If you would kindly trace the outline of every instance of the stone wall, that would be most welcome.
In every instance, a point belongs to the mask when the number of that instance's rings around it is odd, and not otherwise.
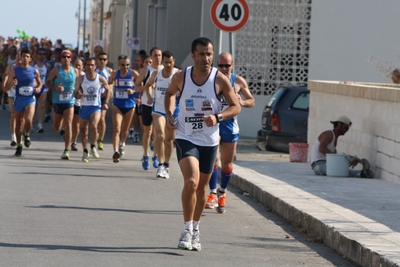
[[[308,125],[308,139],[309,147],[311,148],[315,140],[322,131],[334,128],[329,121],[333,120],[342,115],[348,116],[351,120],[353,124],[349,131],[345,135],[340,137],[338,142],[337,149],[338,153],[345,153],[355,155],[361,158],[366,158],[370,161],[372,169],[375,173],[376,177],[382,179],[400,184],[400,87],[395,85],[387,84],[356,83],[352,84],[341,84],[336,81],[308,81],[308,87],[311,91],[310,100],[310,109]],[[310,153],[311,149],[309,149],[308,158],[310,161]]]

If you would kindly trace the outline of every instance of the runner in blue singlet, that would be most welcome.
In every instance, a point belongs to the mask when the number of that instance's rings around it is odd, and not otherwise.
[[[118,163],[125,152],[125,142],[128,136],[130,123],[134,114],[135,101],[134,98],[135,89],[134,82],[138,77],[138,73],[134,70],[129,68],[130,64],[130,61],[127,55],[120,55],[118,58],[118,64],[119,68],[117,71],[113,72],[110,78],[110,82],[114,82],[112,116],[113,128],[112,140],[114,152],[112,157],[114,163]]]
[[[205,207],[211,209],[216,208],[218,213],[223,214],[226,209],[226,195],[225,191],[232,176],[234,156],[236,152],[237,141],[239,140],[239,128],[236,115],[232,119],[221,121],[219,126],[220,136],[220,143],[219,147],[221,152],[221,184],[219,189],[217,191],[218,169],[219,152],[217,154],[216,163],[209,183],[210,191]],[[248,87],[246,80],[242,77],[232,73],[234,65],[231,54],[227,52],[224,52],[218,56],[218,70],[230,79],[231,86],[236,95],[241,106],[249,108],[255,106],[255,101]],[[222,113],[228,106],[226,100],[222,97]],[[243,100],[239,94],[243,95]]]
[[[22,152],[22,146],[21,142],[22,128],[24,128],[24,132],[23,134],[25,147],[31,147],[31,142],[29,134],[32,127],[32,125],[36,102],[34,94],[40,92],[42,86],[42,82],[40,78],[40,72],[29,65],[31,58],[30,50],[24,49],[21,52],[21,65],[15,68],[10,68],[9,79],[4,90],[9,91],[15,85],[15,90],[14,109],[16,121],[16,132],[17,146],[15,156],[21,156]],[[25,119],[24,126],[22,124]],[[36,82],[36,87],[34,83],[34,82]]]

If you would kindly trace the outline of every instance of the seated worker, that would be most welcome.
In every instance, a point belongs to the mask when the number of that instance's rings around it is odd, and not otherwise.
[[[333,130],[329,130],[325,131],[319,135],[314,144],[311,151],[311,167],[316,175],[326,175],[326,154],[332,153],[337,154],[336,147],[339,136],[344,135],[348,131],[352,124],[349,118],[345,116],[340,116],[337,120],[331,121],[334,127]],[[374,173],[370,169],[370,165],[367,159],[360,159],[355,156],[349,156],[349,165],[353,168],[360,162],[363,166],[362,170],[349,170],[349,177],[370,178],[374,178]]]
[[[391,78],[393,83],[396,84],[400,84],[400,69],[397,68],[395,69],[391,72]]]

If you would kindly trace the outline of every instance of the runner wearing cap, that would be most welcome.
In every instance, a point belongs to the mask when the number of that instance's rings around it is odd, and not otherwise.
[[[65,132],[63,136],[64,137],[65,147],[64,151],[61,157],[62,159],[69,160],[69,149],[71,144],[72,128],[72,123],[74,112],[74,105],[75,101],[74,94],[76,77],[79,76],[76,69],[71,66],[72,53],[66,49],[61,52],[61,65],[57,67],[54,67],[46,81],[46,86],[52,91],[53,113],[53,129],[55,132],[59,132],[63,126]]]

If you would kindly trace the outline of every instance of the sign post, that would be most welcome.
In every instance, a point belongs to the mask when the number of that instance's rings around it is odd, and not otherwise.
[[[212,21],[217,28],[221,30],[229,33],[229,51],[233,56],[233,39],[232,32],[236,31],[240,29],[247,23],[249,16],[249,7],[246,0],[215,0],[212,5],[210,14]],[[222,35],[219,37],[222,38]]]

